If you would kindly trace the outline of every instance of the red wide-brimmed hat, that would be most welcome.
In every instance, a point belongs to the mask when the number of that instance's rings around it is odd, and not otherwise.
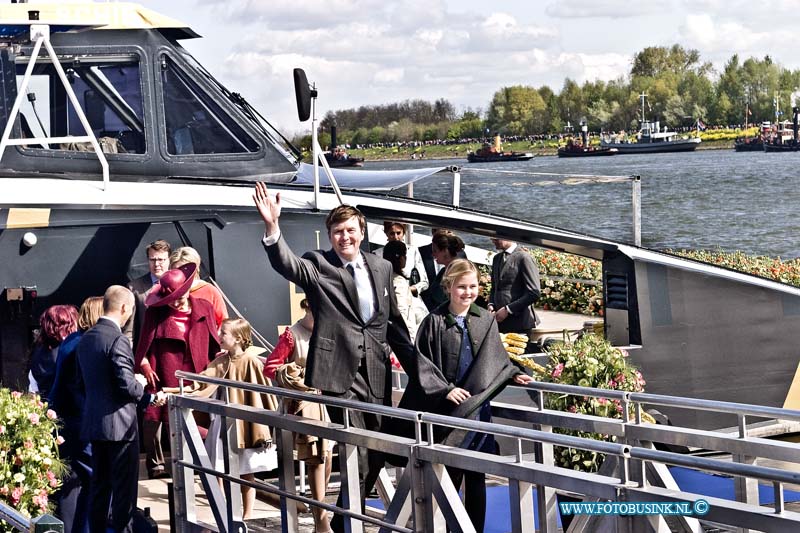
[[[193,263],[188,263],[179,267],[167,271],[161,276],[159,280],[147,294],[145,301],[145,305],[149,307],[157,307],[167,305],[179,299],[188,293],[194,280],[197,265]]]

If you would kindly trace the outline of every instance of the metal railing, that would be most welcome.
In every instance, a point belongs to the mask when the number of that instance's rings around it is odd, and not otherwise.
[[[745,530],[792,531],[800,530],[800,513],[785,510],[784,484],[800,484],[800,473],[755,464],[758,457],[800,463],[800,451],[796,445],[747,436],[746,427],[738,437],[723,433],[641,423],[641,404],[717,410],[741,416],[767,416],[788,420],[800,420],[800,411],[532,382],[526,389],[533,395],[538,406],[529,407],[493,402],[494,417],[528,423],[531,428],[481,422],[242,383],[179,372],[178,378],[319,403],[345,410],[344,426],[213,400],[177,395],[170,399],[175,490],[175,523],[178,531],[187,531],[196,521],[193,475],[198,472],[220,531],[244,531],[238,491],[231,490],[231,484],[245,484],[280,496],[283,532],[299,531],[295,500],[343,514],[350,531],[363,531],[363,523],[370,523],[385,531],[474,531],[446,467],[489,474],[508,481],[510,500],[508,511],[514,532],[556,531],[556,491],[581,495],[587,501],[666,502],[708,502],[708,513],[701,518]],[[342,501],[341,508],[302,496],[296,493],[292,432],[316,436],[339,443]],[[278,485],[240,480],[236,455],[226,452],[236,445],[235,418],[274,427],[279,459]],[[396,485],[383,492],[385,513],[382,518],[365,515],[360,507],[357,446],[408,458],[408,466],[397,475]],[[506,457],[456,448],[426,440],[434,425],[490,433],[516,443],[516,453]],[[675,465],[733,476],[744,490],[737,492],[737,501],[706,496],[679,488],[666,466]],[[575,394],[616,399],[622,403],[626,419],[612,419],[545,409],[545,394]],[[223,417],[225,472],[213,470],[190,411],[203,411]],[[415,438],[400,437],[346,426],[349,412],[355,410],[403,419],[414,423]],[[577,516],[568,531],[595,531],[600,520],[610,521],[617,530],[646,531],[667,527],[663,517],[618,516],[602,517]],[[607,454],[604,464],[595,474],[555,466],[553,446],[577,448]],[[688,455],[654,449],[654,441],[713,449],[734,454],[734,461]],[[553,433],[554,427],[612,435],[617,442],[606,442]],[[758,505],[757,482],[771,483],[776,502],[773,508]],[[684,531],[701,531],[697,516],[676,517]],[[532,442],[535,451],[531,456],[522,452]],[[214,476],[223,479],[225,498]],[[539,511],[538,524],[534,524],[534,504]]]
[[[64,529],[64,525],[62,521],[51,515],[47,514],[41,515],[35,518],[31,518],[19,512],[15,509],[0,501],[0,519],[16,531],[35,533],[63,533]]]

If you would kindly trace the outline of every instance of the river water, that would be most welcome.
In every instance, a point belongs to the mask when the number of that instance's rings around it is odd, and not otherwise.
[[[747,253],[794,258],[800,255],[800,153],[768,154],[760,152],[737,153],[732,150],[702,150],[692,153],[617,155],[611,157],[577,158],[538,157],[526,162],[470,164],[463,160],[440,160],[369,162],[364,169],[398,169],[457,164],[462,167],[461,206],[496,213],[624,242],[632,242],[631,183],[627,182],[568,185],[560,183],[543,185],[542,181],[557,182],[563,178],[496,173],[491,170],[624,176],[639,175],[642,180],[642,246],[659,249],[672,248],[740,250]],[[419,198],[447,202],[452,199],[452,179],[450,173],[440,173],[415,184],[414,195]]]

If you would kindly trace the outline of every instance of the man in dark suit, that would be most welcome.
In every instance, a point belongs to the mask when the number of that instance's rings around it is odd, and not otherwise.
[[[137,424],[137,404],[142,407],[148,403],[164,403],[163,393],[156,395],[145,394],[142,384],[134,378],[134,359],[130,344],[120,328],[134,311],[134,296],[127,288],[116,285],[108,288],[104,296],[103,313],[96,325],[84,334],[77,347],[77,356],[85,388],[85,397],[81,436],[92,444],[92,469],[89,524],[91,532],[105,532],[109,526],[114,532],[131,531],[131,519],[137,502],[138,482],[139,448]],[[110,525],[108,519],[109,505],[111,509]]]
[[[305,384],[327,395],[391,406],[391,370],[389,354],[392,350],[406,369],[414,356],[414,348],[396,302],[392,282],[392,268],[389,262],[373,254],[362,253],[360,249],[366,230],[366,219],[356,208],[343,205],[331,210],[325,221],[332,248],[326,251],[314,251],[297,258],[283,239],[278,224],[280,209],[280,193],[273,199],[269,197],[266,185],[258,183],[253,198],[265,225],[264,245],[271,265],[279,274],[303,288],[315,319],[306,365]],[[359,463],[363,489],[370,489],[380,467],[377,456],[360,450]],[[374,415],[351,411],[350,418],[353,427],[380,430],[380,419]],[[330,415],[333,422],[343,423],[342,410],[330,409]],[[332,525],[337,528],[341,517],[337,514]]]
[[[149,273],[129,281],[128,287],[134,294],[136,301],[136,307],[134,315],[125,323],[123,330],[130,341],[135,350],[144,316],[145,308],[144,299],[146,294],[169,268],[169,256],[171,252],[171,245],[166,240],[156,240],[148,245],[146,249],[148,259]]]
[[[532,257],[526,251],[522,250],[512,241],[494,238],[492,241],[498,252],[493,258],[492,267],[492,285],[489,308],[495,315],[501,333],[512,332],[526,334],[540,322],[531,307],[540,297],[540,283],[538,269]]]

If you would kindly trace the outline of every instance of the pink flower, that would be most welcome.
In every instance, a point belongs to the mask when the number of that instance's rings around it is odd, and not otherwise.
[[[18,486],[13,491],[11,496],[12,504],[14,505],[18,504],[20,500],[23,493],[23,488]]]
[[[64,444],[65,440],[61,435],[58,435],[56,440],[58,445]]]
[[[31,413],[28,418],[33,425],[38,425],[40,420],[39,417],[39,415],[35,413]]]
[[[33,442],[29,440],[24,441],[24,445],[25,449],[32,449],[33,447]]]
[[[0,434],[4,434],[6,433],[6,429],[5,425],[0,425]]]
[[[617,382],[614,380],[612,379],[608,381],[608,385],[613,389],[616,389],[617,386]]]
[[[18,399],[22,397],[22,393],[18,391],[12,391],[11,394],[13,398]]]
[[[598,404],[603,405],[605,405],[609,403],[609,400],[605,398],[598,398],[597,400]]]
[[[47,476],[48,482],[50,486],[55,488],[58,484],[58,480],[54,473],[52,471],[48,470],[46,474]]]
[[[559,363],[553,370],[551,374],[553,378],[559,378],[562,373],[564,369],[564,365],[563,363]]]
[[[55,420],[57,417],[57,415],[55,411],[51,409],[49,409],[46,411],[46,415],[48,419]]]
[[[7,496],[9,492],[9,491],[8,487],[4,485],[5,486],[0,487],[0,495]]]

